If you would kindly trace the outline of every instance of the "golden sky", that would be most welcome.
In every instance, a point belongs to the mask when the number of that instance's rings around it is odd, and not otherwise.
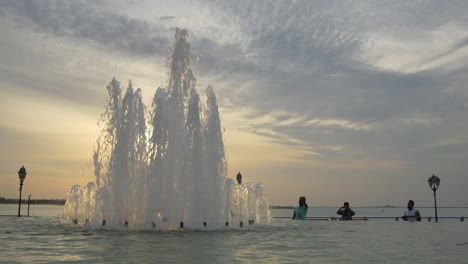
[[[100,131],[97,123],[107,101],[106,87],[114,76],[125,86],[132,79],[134,87],[142,89],[144,101],[149,111],[155,90],[166,83],[166,55],[176,27],[188,28],[192,42],[198,91],[212,84],[218,98],[228,166],[228,177],[234,178],[239,170],[244,176],[244,181],[263,182],[272,204],[285,205],[296,204],[298,196],[306,195],[311,205],[339,205],[345,200],[358,205],[404,205],[409,198],[430,206],[432,197],[426,181],[434,173],[441,177],[440,204],[465,206],[468,199],[466,169],[468,157],[468,93],[467,84],[468,33],[467,4],[461,1],[446,5],[434,0],[431,5],[401,2],[375,3],[283,2],[250,4],[246,1],[170,1],[158,3],[118,1],[100,1],[96,3],[51,1],[46,5],[39,1],[7,1],[0,4],[0,195],[11,199],[18,196],[18,170],[23,164],[28,171],[23,194],[38,198],[65,198],[71,186],[93,181],[92,153]]]

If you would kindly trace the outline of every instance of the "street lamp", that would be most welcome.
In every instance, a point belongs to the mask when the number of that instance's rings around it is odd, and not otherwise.
[[[242,182],[242,174],[239,172],[236,177],[238,184],[241,184]]]
[[[19,177],[20,181],[20,186],[19,191],[20,193],[19,200],[18,217],[22,216],[21,215],[21,201],[22,189],[24,181],[26,177],[26,170],[23,165],[20,170],[18,172]]]
[[[435,176],[434,174],[428,179],[428,183],[431,189],[433,190],[434,194],[435,213],[436,222],[438,222],[437,209],[436,195],[436,191],[438,188],[440,184],[440,180],[438,176]]]

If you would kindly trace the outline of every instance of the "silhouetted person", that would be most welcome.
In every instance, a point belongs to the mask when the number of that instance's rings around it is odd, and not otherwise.
[[[239,172],[236,177],[238,184],[241,184],[242,182],[242,176],[240,172]]]
[[[421,221],[421,219],[420,212],[414,208],[414,202],[413,200],[409,200],[407,206],[408,210],[404,212],[404,214],[401,218],[405,221],[415,222],[413,221]]]
[[[337,214],[340,215],[341,215],[341,220],[352,220],[352,216],[356,215],[355,214],[355,213],[350,207],[348,202],[344,202],[344,206],[339,209],[338,208]]]
[[[299,206],[294,208],[294,211],[292,219],[295,220],[306,220],[307,213],[308,209],[308,205],[307,205],[305,196],[299,198]]]

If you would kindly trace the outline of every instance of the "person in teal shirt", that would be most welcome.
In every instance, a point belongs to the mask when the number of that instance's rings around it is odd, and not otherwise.
[[[294,211],[292,219],[295,220],[306,220],[307,213],[308,209],[308,205],[307,205],[305,196],[299,198],[299,206],[294,208]]]

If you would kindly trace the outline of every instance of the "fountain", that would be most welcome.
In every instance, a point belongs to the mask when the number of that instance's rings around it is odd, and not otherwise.
[[[200,97],[195,87],[196,79],[191,68],[191,56],[187,30],[176,29],[175,38],[168,57],[168,80],[165,88],[158,88],[155,93],[150,113],[147,119],[140,89],[134,90],[131,80],[123,97],[120,83],[115,78],[108,84],[109,101],[99,123],[103,128],[93,155],[95,182],[90,182],[83,188],[77,185],[73,186],[68,195],[61,221],[74,224],[142,229],[152,228],[165,229],[178,227],[193,228],[218,228],[222,226],[239,227],[244,225],[270,221],[270,214],[268,201],[261,183],[252,183],[242,184],[226,177],[227,169],[221,125],[215,93],[210,86],[206,89],[206,104],[201,106]]]

